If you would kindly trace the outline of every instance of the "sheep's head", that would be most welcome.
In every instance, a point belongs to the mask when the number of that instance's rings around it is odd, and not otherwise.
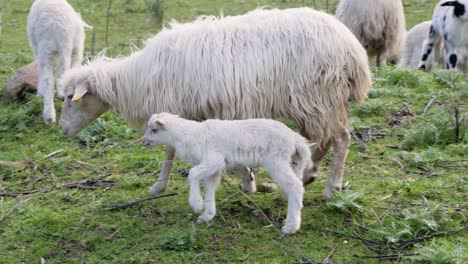
[[[165,118],[163,114],[154,114],[148,122],[147,129],[142,139],[142,143],[143,143],[145,147],[153,147],[158,145],[167,144],[169,143],[169,139],[167,131],[168,126],[168,122],[167,118]]]
[[[85,81],[71,86],[66,89],[64,103],[62,109],[60,121],[60,130],[64,136],[74,136],[80,132],[84,128],[109,109],[109,106],[102,101],[91,89],[89,82]]]
[[[468,21],[468,0],[457,0],[455,1],[448,1],[441,4],[441,6],[452,6],[454,7],[453,11],[455,16],[463,20]]]

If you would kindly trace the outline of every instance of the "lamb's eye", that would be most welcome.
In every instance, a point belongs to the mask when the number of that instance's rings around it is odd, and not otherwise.
[[[68,94],[67,99],[71,101],[73,97],[73,95],[69,95]]]
[[[157,133],[157,129],[152,129],[152,133]]]

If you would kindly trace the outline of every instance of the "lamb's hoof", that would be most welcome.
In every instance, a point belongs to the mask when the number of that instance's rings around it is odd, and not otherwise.
[[[43,119],[45,124],[48,125],[52,124],[56,122],[56,118],[54,113],[53,115],[44,115]]]
[[[156,184],[157,185],[153,185],[149,190],[149,196],[156,196],[164,192],[165,188],[165,186],[163,186]]]
[[[203,200],[201,199],[190,199],[189,203],[194,212],[198,214],[202,212],[204,208]]]
[[[287,224],[282,227],[282,232],[285,234],[289,235],[290,234],[294,234],[298,229],[299,231],[300,226],[295,224]]]
[[[57,91],[57,98],[61,100],[65,99],[65,95],[63,91]]]
[[[205,214],[200,215],[197,220],[197,223],[206,223],[210,221],[214,218],[214,214],[207,214],[203,213]]]

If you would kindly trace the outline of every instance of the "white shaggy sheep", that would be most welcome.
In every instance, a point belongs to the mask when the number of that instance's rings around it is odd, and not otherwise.
[[[65,0],[36,0],[32,5],[27,21],[27,28],[29,40],[38,62],[39,68],[39,84],[37,94],[43,97],[44,107],[43,112],[43,116],[45,123],[51,123],[55,122],[56,118],[54,103],[54,93],[55,79],[59,79],[67,69],[80,65],[83,57],[84,41],[84,27],[90,28],[81,18],[80,14],[75,12],[69,3]],[[57,64],[54,79],[53,62],[56,58]],[[58,91],[59,96],[63,97],[63,91]]]
[[[350,29],[366,49],[369,55],[377,55],[377,65],[382,66],[386,64],[387,59],[397,62],[399,53],[400,45],[402,44],[405,33],[405,18],[402,0],[340,0],[336,9],[336,17]]]
[[[441,0],[436,6],[433,13],[432,21],[427,38],[424,43],[423,49],[421,53],[421,59],[418,67],[422,69],[427,69],[426,61],[431,53],[437,39],[442,37],[444,46],[444,56],[447,69],[455,69],[462,56],[457,55],[457,49],[464,49],[468,48],[468,13],[466,9],[468,9],[468,0],[461,0],[453,1]]]
[[[112,60],[98,58],[87,65],[67,71],[59,85],[67,89],[60,122],[60,129],[65,136],[73,136],[104,112],[113,108],[123,115],[126,120],[137,127],[144,127],[152,113],[170,112],[191,120],[266,118],[287,117],[297,124],[303,136],[317,142],[319,146],[313,155],[314,166],[303,180],[307,183],[314,179],[321,161],[331,146],[335,149],[328,185],[323,194],[325,198],[329,197],[337,190],[341,189],[344,164],[348,152],[349,134],[347,127],[349,110],[348,101],[351,96],[360,103],[364,100],[371,85],[370,71],[365,50],[349,30],[331,15],[308,8],[280,10],[255,10],[244,15],[220,18],[212,17],[202,17],[192,23],[181,24],[173,23],[171,29],[165,29],[148,41],[144,49],[125,58]],[[150,189],[154,194],[166,189],[175,149],[166,147],[166,158],[158,182]]]
[[[202,122],[191,121],[168,113],[153,114],[148,123],[148,128],[141,142],[147,147],[152,147],[158,145],[166,145],[174,148],[180,159],[188,161],[194,166],[189,172],[190,192],[189,203],[196,213],[204,212],[198,217],[198,222],[208,222],[216,215],[215,196],[215,191],[220,181],[222,171],[240,165],[251,167],[263,166],[277,184],[282,188],[288,199],[288,212],[284,227],[282,229],[283,233],[290,234],[295,232],[299,229],[301,220],[301,212],[304,190],[302,182],[305,168],[312,169],[311,154],[305,138],[296,133],[282,123],[267,119],[255,119],[231,121],[209,120]],[[204,206],[199,182],[203,179],[205,186],[205,193]]]

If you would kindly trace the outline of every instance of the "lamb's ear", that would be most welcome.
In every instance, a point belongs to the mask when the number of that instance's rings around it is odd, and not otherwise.
[[[455,6],[460,3],[457,2],[459,1],[446,1],[448,2],[444,2],[441,6]]]
[[[87,93],[88,93],[89,88],[87,83],[80,83],[76,88],[73,96],[71,100],[72,101],[80,102],[81,101],[83,96]]]
[[[167,123],[164,119],[160,118],[155,121],[155,125],[160,128],[166,129],[167,127]]]
[[[83,20],[82,19],[82,24],[84,28],[85,31],[89,31],[93,30],[93,26],[91,26],[88,24]]]

